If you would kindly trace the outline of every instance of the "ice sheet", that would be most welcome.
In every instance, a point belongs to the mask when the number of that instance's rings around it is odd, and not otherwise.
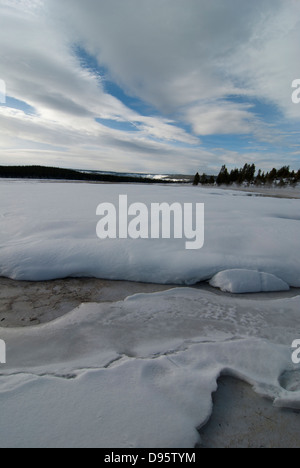
[[[207,292],[184,288],[156,294],[139,294],[121,302],[109,304],[85,304],[64,317],[47,324],[24,329],[0,329],[0,335],[7,343],[8,364],[1,367],[0,386],[1,417],[0,421],[1,447],[126,447],[173,448],[194,447],[199,441],[198,427],[206,423],[212,411],[212,393],[217,389],[217,380],[220,375],[233,375],[250,383],[258,393],[272,399],[277,406],[300,408],[300,390],[292,385],[300,373],[300,367],[291,362],[291,346],[299,320],[300,297],[273,301],[251,301],[217,296]]]

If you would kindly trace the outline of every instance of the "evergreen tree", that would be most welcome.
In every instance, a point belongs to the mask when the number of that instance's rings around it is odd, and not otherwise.
[[[239,175],[240,173],[239,169],[235,168],[237,169],[235,169],[231,171],[229,179],[230,179],[230,184],[237,183],[238,183],[239,179]]]
[[[202,185],[206,185],[208,182],[208,178],[206,174],[204,172],[200,179],[200,182]]]
[[[282,178],[281,177],[279,184],[278,183],[279,187],[285,187],[286,185],[286,183],[284,179]]]
[[[258,172],[258,173],[255,179],[255,185],[262,185],[262,172],[260,168]]]
[[[226,165],[223,165],[219,174],[217,178],[217,184],[220,185],[228,185],[230,182],[230,176],[227,168]]]
[[[243,169],[240,170],[239,177],[239,183],[243,184],[241,183],[245,182],[250,183],[254,181],[255,174],[256,170],[256,168],[255,164],[249,165],[251,164],[245,164],[243,168]]]
[[[198,186],[200,182],[200,176],[198,172],[197,173],[194,178],[193,184],[194,186]]]
[[[274,167],[270,173],[267,173],[266,178],[266,183],[270,184],[274,183],[274,182],[277,178],[277,171]]]
[[[246,176],[246,181],[250,183],[254,181],[256,171],[256,167],[255,164],[250,165],[252,166],[248,165],[248,168]]]
[[[290,173],[290,166],[283,166],[277,173],[277,178],[281,179],[285,179],[290,178],[291,174]]]

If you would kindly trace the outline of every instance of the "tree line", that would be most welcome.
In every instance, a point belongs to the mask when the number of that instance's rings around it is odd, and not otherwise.
[[[116,183],[120,182],[127,183],[157,183],[157,180],[152,179],[145,177],[135,177],[124,175],[106,174],[102,174],[90,172],[81,172],[75,170],[41,166],[0,166],[0,178],[30,179],[55,180],[83,181],[98,182],[111,182]]]
[[[290,170],[290,166],[284,166],[278,170],[274,168],[269,172],[264,172],[260,169],[256,174],[256,168],[255,164],[245,164],[243,168],[236,168],[230,171],[230,173],[225,164],[223,165],[217,177],[204,175],[200,176],[199,172],[195,176],[193,184],[196,185],[206,185],[210,184],[225,185],[231,185],[235,184],[240,185],[244,184],[251,185],[271,185],[276,184],[280,186],[291,185],[296,185],[300,180],[300,168],[298,172]]]

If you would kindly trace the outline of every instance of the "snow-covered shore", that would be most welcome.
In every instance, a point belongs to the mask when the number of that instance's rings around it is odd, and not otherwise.
[[[111,185],[55,184],[27,182],[0,182],[0,276],[22,280],[40,280],[87,276],[110,279],[143,281],[149,284],[106,282],[94,279],[63,279],[48,283],[18,283],[4,278],[0,279],[2,305],[0,339],[6,342],[7,363],[0,368],[1,447],[100,447],[191,448],[202,443],[197,429],[207,424],[213,410],[212,394],[216,391],[220,376],[233,376],[250,384],[261,399],[267,397],[274,406],[272,415],[278,423],[276,437],[281,437],[283,447],[292,432],[280,426],[282,408],[300,410],[300,366],[292,361],[292,343],[300,337],[300,296],[297,291],[240,297],[203,287],[199,288],[169,288],[166,283],[191,284],[201,280],[216,280],[218,287],[234,292],[244,289],[261,291],[274,290],[274,285],[283,282],[288,286],[300,287],[299,238],[299,200],[251,197],[239,192],[183,187],[118,186]],[[205,203],[205,246],[201,251],[185,251],[182,240],[132,240],[100,241],[96,235],[96,207],[103,202],[116,202],[120,193],[127,194],[132,202]],[[250,396],[247,424],[252,425],[251,411],[256,412],[256,400]],[[300,446],[300,436],[296,434],[292,446]],[[273,444],[271,434],[266,440]]]
[[[33,326],[47,323],[64,316],[83,303],[95,303],[116,302],[124,300],[130,296],[141,293],[146,294],[166,291],[174,288],[176,286],[154,284],[84,278],[72,278],[42,282],[31,282],[11,280],[6,278],[0,278],[0,328],[15,328]],[[273,300],[293,298],[300,295],[300,288],[293,288],[285,292],[275,292],[243,294],[238,297],[247,300]],[[234,297],[233,294],[225,293],[212,287],[207,283],[200,283],[193,287],[201,290],[225,297]]]

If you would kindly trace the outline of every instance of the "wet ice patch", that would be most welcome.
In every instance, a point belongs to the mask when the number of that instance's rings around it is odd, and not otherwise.
[[[233,270],[226,270],[221,272],[214,276],[210,282],[210,286],[221,289],[224,292],[228,292],[236,294],[266,292],[287,291],[290,289],[288,284],[274,275],[251,270],[237,269]]]
[[[279,381],[282,387],[290,392],[300,392],[300,370],[297,370],[293,371],[287,371],[282,374]]]

